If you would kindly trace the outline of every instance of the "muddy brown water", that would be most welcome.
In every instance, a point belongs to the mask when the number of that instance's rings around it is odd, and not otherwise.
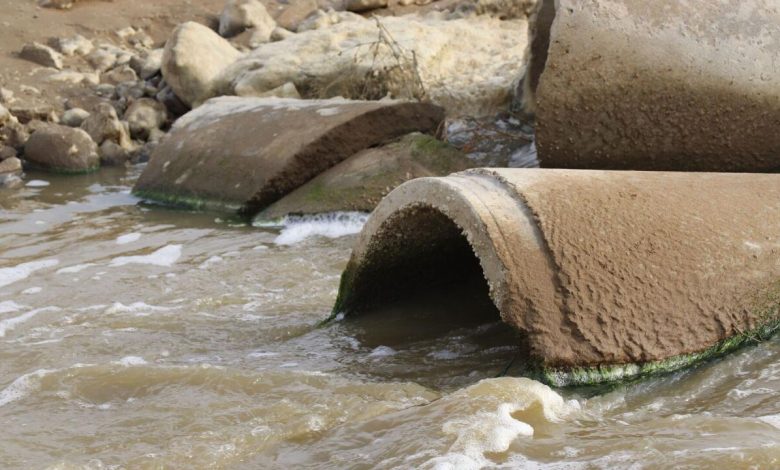
[[[514,376],[521,359],[516,335],[496,320],[494,309],[473,291],[457,288],[414,308],[395,304],[357,321],[345,320],[320,327],[335,299],[340,273],[348,259],[353,237],[361,219],[345,216],[339,221],[297,221],[283,228],[259,228],[221,216],[142,205],[128,193],[140,170],[104,170],[92,176],[66,177],[31,174],[32,185],[16,192],[0,192],[0,466],[5,469],[318,468],[776,468],[780,463],[780,343],[777,339],[687,371],[601,390],[552,390],[532,380]]]

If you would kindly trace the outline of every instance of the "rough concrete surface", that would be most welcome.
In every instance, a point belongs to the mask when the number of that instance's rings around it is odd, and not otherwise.
[[[775,175],[499,169],[481,169],[441,178],[422,178],[401,185],[378,206],[360,236],[344,275],[334,313],[356,314],[439,285],[459,282],[457,267],[476,254],[490,288],[490,294],[504,321],[526,334],[531,358],[549,371],[657,363],[701,352],[761,328],[777,324],[780,301],[780,186]],[[590,376],[593,381],[610,379],[607,372]],[[619,378],[632,373],[624,367]]]

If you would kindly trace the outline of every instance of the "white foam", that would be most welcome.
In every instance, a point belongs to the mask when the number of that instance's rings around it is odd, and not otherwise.
[[[55,259],[48,259],[25,263],[12,267],[4,268],[0,268],[0,287],[8,285],[24,279],[28,277],[36,271],[55,266],[60,262]]]
[[[442,360],[452,360],[457,358],[461,355],[456,352],[449,350],[438,350],[440,351],[435,351],[427,355],[435,359]]]
[[[23,289],[22,294],[28,295],[32,295],[40,293],[43,289],[40,287],[36,286],[24,290]]]
[[[398,353],[397,351],[390,347],[386,346],[378,346],[372,350],[368,357],[375,358],[380,358],[392,356]]]
[[[45,307],[32,310],[19,316],[0,321],[0,337],[5,337],[7,332],[14,329],[19,325],[26,322],[41,312],[50,311],[56,311],[61,310],[57,307]]]
[[[127,367],[145,365],[149,363],[141,357],[137,356],[127,356],[122,358],[119,361],[115,361],[114,364],[116,364]]]
[[[35,388],[35,379],[39,379],[53,372],[53,370],[41,369],[21,376],[16,379],[8,386],[0,392],[0,407],[4,406],[27,396]]]
[[[56,274],[67,274],[78,273],[88,268],[97,265],[93,263],[86,263],[84,264],[80,264],[62,268],[56,271]]]
[[[287,216],[278,224],[272,224],[256,223],[256,226],[264,227],[279,226],[283,227],[280,234],[273,242],[280,245],[292,245],[312,237],[319,236],[334,238],[355,234],[361,231],[368,218],[368,214],[360,212],[335,212],[332,213],[302,216]]]
[[[777,415],[770,415],[759,417],[758,419],[764,422],[773,426],[778,429],[780,429],[780,414],[775,414]]]
[[[135,233],[130,233],[123,235],[120,236],[116,238],[116,244],[121,245],[131,243],[136,241],[140,239],[141,237],[141,233],[137,233],[133,232]]]
[[[129,313],[138,316],[147,316],[154,312],[159,312],[172,310],[170,308],[150,305],[143,302],[136,302],[129,305],[126,305],[120,302],[115,302],[103,312],[106,314],[125,314]]]
[[[199,265],[199,269],[203,270],[207,269],[214,264],[215,264],[219,263],[223,261],[223,258],[219,256],[212,256]]]
[[[15,312],[20,310],[24,307],[11,300],[7,300],[9,301],[4,301],[0,302],[0,314],[7,313]]]
[[[182,251],[182,245],[168,245],[148,255],[132,256],[126,256],[114,258],[111,262],[109,266],[116,267],[132,264],[143,264],[167,267],[171,266],[181,257]]]
[[[26,183],[27,188],[28,187],[46,187],[50,185],[51,184],[47,181],[43,180],[31,180]]]

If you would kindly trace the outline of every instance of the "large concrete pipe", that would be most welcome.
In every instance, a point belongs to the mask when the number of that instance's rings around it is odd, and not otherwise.
[[[530,31],[530,53],[528,73],[524,80],[524,110],[536,114],[537,146],[542,167],[559,168],[760,172],[780,170],[780,55],[780,0],[721,0],[655,1],[641,0],[540,0]]]
[[[780,179],[775,175],[743,174],[497,169],[478,169],[439,178],[423,178],[407,182],[388,195],[373,213],[358,240],[342,279],[334,314],[358,315],[444,285],[444,292],[456,292],[465,266],[477,259],[503,321],[522,332],[529,361],[545,381],[558,386],[612,381],[659,371],[673,370],[726,352],[749,341],[765,338],[774,332],[780,319]]]

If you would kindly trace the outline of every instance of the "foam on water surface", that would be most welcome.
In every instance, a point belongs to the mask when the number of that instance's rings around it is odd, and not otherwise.
[[[15,317],[5,319],[0,321],[0,338],[5,337],[8,331],[15,329],[19,325],[25,323],[40,313],[50,311],[59,311],[59,307],[44,307],[42,308],[35,309]]]
[[[125,256],[114,258],[109,265],[112,267],[118,267],[130,264],[142,264],[169,267],[178,261],[182,254],[182,245],[176,244],[163,247],[148,255],[129,256]]]
[[[143,236],[139,233],[134,232],[119,236],[116,239],[116,244],[121,245],[128,244],[139,240]]]
[[[313,237],[337,238],[358,233],[362,230],[368,218],[368,214],[360,212],[337,212],[333,213],[299,216],[286,216],[278,223],[255,222],[255,226],[262,227],[282,227],[281,233],[275,238],[274,243],[281,245],[293,245]]]
[[[2,287],[25,279],[38,270],[44,269],[56,266],[60,262],[56,259],[44,259],[20,264],[14,267],[0,268],[0,287]]]

